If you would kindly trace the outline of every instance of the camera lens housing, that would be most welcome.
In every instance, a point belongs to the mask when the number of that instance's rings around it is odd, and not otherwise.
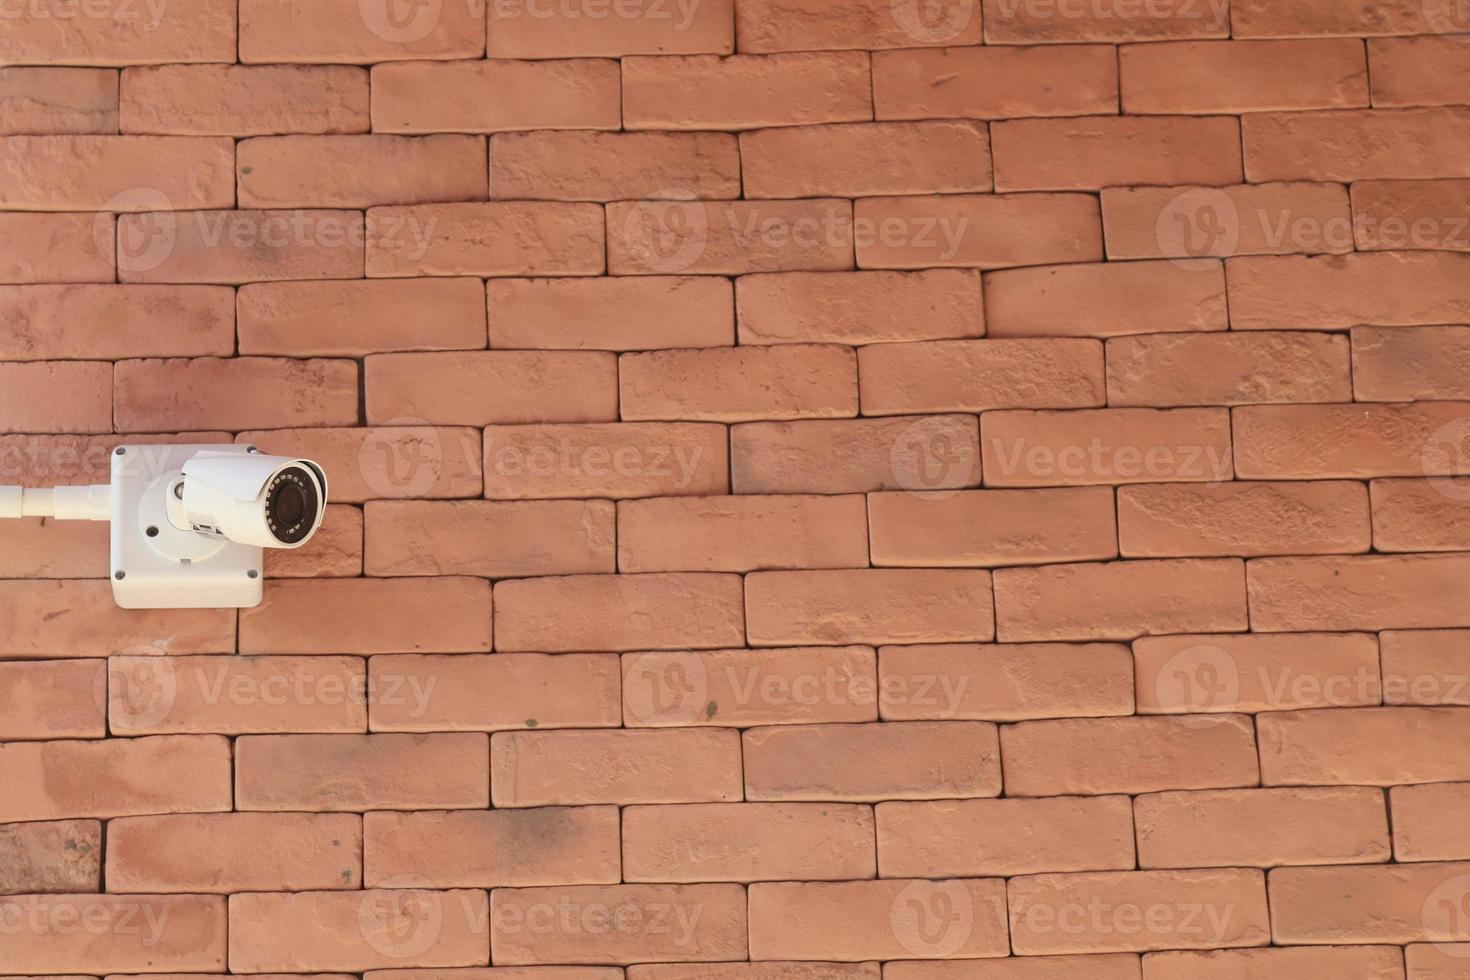
[[[327,500],[327,480],[320,466],[309,460],[273,456],[234,448],[220,451],[199,451],[183,466],[180,504],[170,512],[176,526],[200,535],[258,547],[292,549],[305,544],[322,524]]]
[[[289,545],[300,544],[315,527],[321,503],[317,480],[302,466],[290,466],[276,473],[267,486],[265,498],[265,515],[267,526],[279,542]]]

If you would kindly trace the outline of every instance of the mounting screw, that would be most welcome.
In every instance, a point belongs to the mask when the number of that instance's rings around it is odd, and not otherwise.
[[[115,449],[115,455],[124,455],[127,450],[123,447],[119,447]]]
[[[155,526],[149,526],[144,533],[150,538],[158,536],[160,530]]]
[[[124,579],[126,575],[125,571],[119,570],[114,573],[114,578],[119,581]]]
[[[255,579],[259,577],[259,570],[251,569],[247,571],[247,576],[251,579]]]

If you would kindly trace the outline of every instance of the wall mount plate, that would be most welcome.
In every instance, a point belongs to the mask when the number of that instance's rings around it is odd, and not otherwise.
[[[169,498],[182,483],[182,465],[201,450],[249,452],[249,446],[213,445],[127,445],[116,447],[111,458],[111,577],[115,601],[122,608],[244,608],[259,605],[263,596],[263,549],[215,539],[174,527],[167,516]]]

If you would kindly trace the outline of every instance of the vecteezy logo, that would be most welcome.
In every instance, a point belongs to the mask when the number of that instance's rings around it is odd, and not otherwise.
[[[126,732],[146,731],[156,727],[169,716],[175,704],[178,692],[177,670],[172,659],[164,654],[140,657],[111,658],[108,667],[108,713],[113,729]]]
[[[914,881],[897,893],[890,906],[890,922],[894,936],[906,951],[919,958],[948,958],[959,952],[969,940],[974,926],[974,910],[973,899],[968,889],[958,881]]]
[[[977,15],[979,0],[891,0],[891,10],[894,20],[911,39],[922,44],[941,44],[956,40],[966,31]]]
[[[1450,421],[1439,427],[1429,436],[1421,450],[1421,466],[1431,485],[1441,494],[1451,499],[1462,501],[1470,500],[1470,415]]]
[[[1186,715],[1175,720],[1189,727],[1208,727],[1223,720],[1209,717],[1209,713],[1230,712],[1238,706],[1240,693],[1239,668],[1233,656],[1222,647],[1211,645],[1196,645],[1177,652],[1164,663],[1155,680],[1155,695],[1158,706],[1167,713]]]
[[[625,706],[630,717],[644,725],[687,725],[706,718],[709,705],[708,671],[697,654],[668,654],[650,653],[630,657],[624,668]]]
[[[1233,200],[1224,191],[1208,188],[1198,188],[1176,195],[1163,207],[1156,221],[1156,240],[1161,252],[1175,264],[1188,269],[1214,269],[1216,264],[1197,260],[1231,256],[1238,250],[1241,230],[1238,210]]]
[[[1445,881],[1428,895],[1422,907],[1422,921],[1426,938],[1434,942],[1437,949],[1449,956],[1460,958],[1470,958],[1470,875],[1459,875]]]
[[[420,876],[404,875],[388,879],[371,890],[363,892],[359,907],[359,929],[364,940],[378,953],[396,959],[409,959],[422,955],[438,940],[443,924],[442,898],[438,892],[427,889],[428,881]]]
[[[624,236],[630,257],[648,271],[663,273],[677,273],[687,270],[703,256],[708,240],[708,217],[705,209],[690,192],[679,190],[663,190],[655,193],[651,198],[633,202],[624,221]]]
[[[362,21],[373,34],[386,41],[404,44],[415,42],[424,38],[438,26],[442,11],[442,0],[359,0],[358,5]]]
[[[398,418],[376,427],[367,433],[359,449],[359,472],[368,487],[376,497],[390,499],[409,499],[421,497],[429,492],[440,478],[444,462],[443,446],[438,430],[423,420],[414,418]]]
[[[99,253],[104,256],[114,256],[118,273],[143,273],[157,268],[173,253],[177,236],[177,216],[167,195],[154,188],[131,188],[114,195],[101,207],[94,221],[94,237]]]
[[[1421,7],[1426,23],[1437,34],[1459,40],[1470,40],[1470,0],[1421,0]]]
[[[912,492],[948,491],[946,495],[953,495],[959,488],[973,482],[977,461],[972,429],[956,418],[935,416],[922,419],[907,426],[896,437],[890,449],[890,468],[897,486]]]

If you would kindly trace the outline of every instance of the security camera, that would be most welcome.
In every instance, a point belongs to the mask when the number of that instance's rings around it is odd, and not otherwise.
[[[0,517],[43,516],[111,522],[111,575],[114,598],[123,608],[224,608],[256,606],[261,602],[263,548],[295,549],[305,544],[320,529],[327,504],[327,478],[322,468],[312,460],[266,455],[246,445],[123,445],[113,450],[110,485],[32,490],[0,487]]]

